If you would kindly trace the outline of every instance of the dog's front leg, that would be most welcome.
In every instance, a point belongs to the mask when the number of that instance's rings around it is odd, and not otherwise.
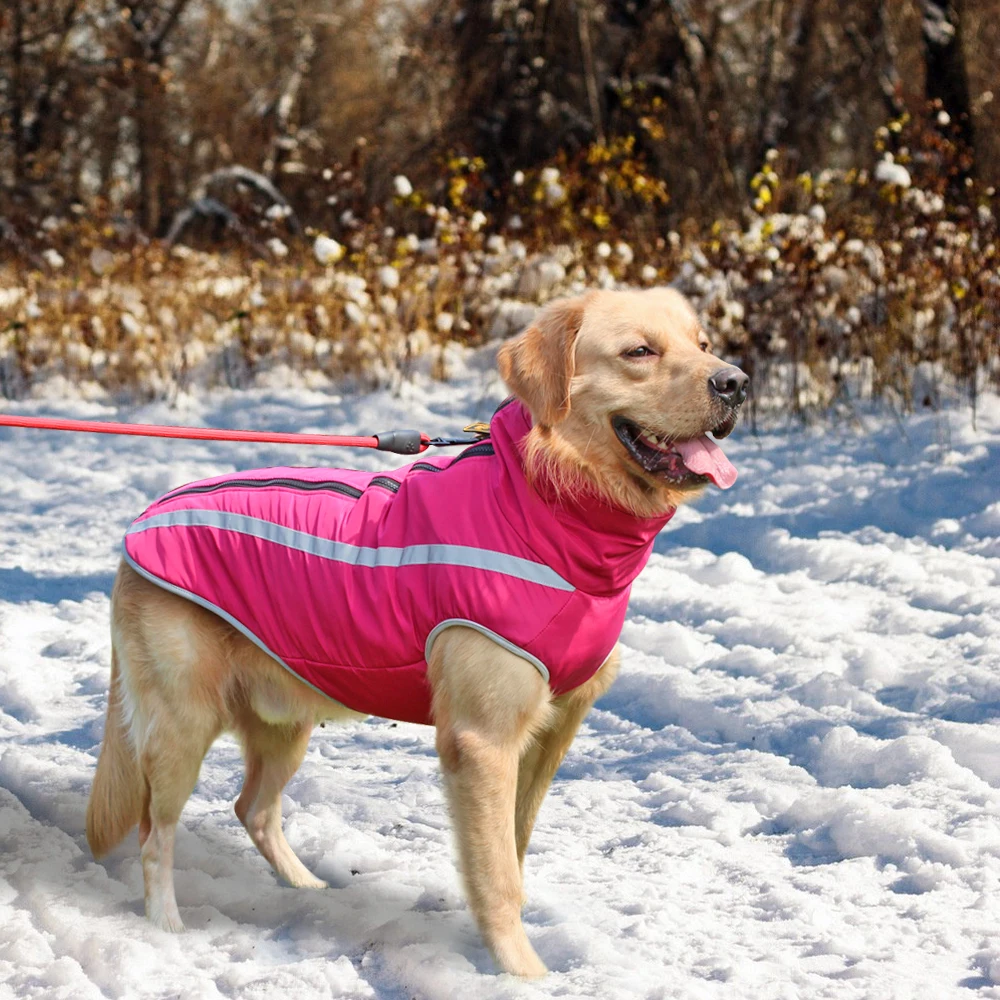
[[[528,940],[520,916],[522,889],[515,834],[515,809],[519,760],[534,731],[544,726],[549,714],[549,689],[533,665],[476,632],[459,626],[445,630],[435,641],[429,665],[429,677],[434,693],[433,709],[437,733],[437,745],[453,820],[469,903],[486,944],[503,971],[522,976],[541,976],[547,971]]]
[[[519,764],[515,817],[516,845],[519,867],[523,873],[524,857],[539,809],[554,776],[566,754],[583,720],[596,700],[608,690],[619,672],[620,657],[617,645],[605,662],[592,678],[579,687],[553,701],[551,715],[544,727],[526,747]]]

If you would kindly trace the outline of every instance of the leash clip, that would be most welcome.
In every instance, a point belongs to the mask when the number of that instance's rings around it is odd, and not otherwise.
[[[433,438],[428,441],[428,446],[441,447],[467,445],[474,445],[482,441],[490,436],[490,428],[489,424],[478,422],[463,427],[463,433],[472,436],[468,437],[453,437],[449,438],[443,437]]]

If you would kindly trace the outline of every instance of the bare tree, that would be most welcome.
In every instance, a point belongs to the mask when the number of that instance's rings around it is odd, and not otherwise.
[[[961,143],[969,150],[974,150],[975,144],[968,79],[963,48],[962,25],[962,0],[921,0],[922,12],[922,32],[925,61],[925,84],[927,100],[939,105],[951,120]]]

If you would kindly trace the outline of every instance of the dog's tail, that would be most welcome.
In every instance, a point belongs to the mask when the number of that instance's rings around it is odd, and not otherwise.
[[[103,743],[88,804],[86,820],[86,836],[94,857],[99,858],[118,845],[139,821],[144,807],[145,783],[129,734],[125,710],[123,705],[122,677],[116,654],[112,649],[111,678]]]

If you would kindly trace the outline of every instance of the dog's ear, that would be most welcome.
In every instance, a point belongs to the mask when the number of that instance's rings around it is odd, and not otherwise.
[[[501,376],[511,392],[525,403],[539,426],[550,426],[565,418],[570,410],[570,385],[575,369],[574,357],[577,336],[582,325],[585,297],[555,301],[546,307],[535,321],[517,337],[502,346],[498,354],[498,365]]]

